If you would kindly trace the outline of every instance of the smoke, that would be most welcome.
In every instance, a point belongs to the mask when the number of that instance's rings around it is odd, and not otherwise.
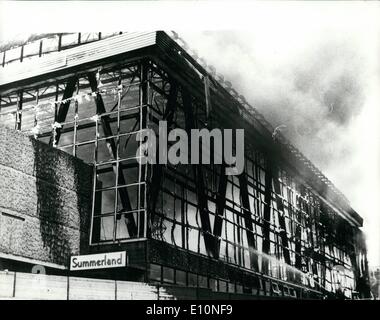
[[[380,115],[378,111],[380,99],[377,93],[377,86],[379,82],[379,28],[372,30],[351,25],[309,26],[296,27],[276,24],[273,28],[246,30],[194,32],[184,32],[180,33],[193,50],[194,49],[231,82],[236,90],[244,95],[251,105],[258,109],[274,127],[279,126],[282,133],[310,159],[347,197],[353,207],[365,219],[364,230],[367,236],[370,264],[380,265],[380,214],[377,201],[380,189],[379,153],[380,141],[379,129]]]

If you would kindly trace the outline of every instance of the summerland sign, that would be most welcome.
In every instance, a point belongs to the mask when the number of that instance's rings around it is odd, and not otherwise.
[[[125,267],[127,260],[126,251],[120,252],[112,252],[97,254],[87,255],[71,256],[70,269],[72,271],[86,270],[95,269],[99,269],[121,267]]]

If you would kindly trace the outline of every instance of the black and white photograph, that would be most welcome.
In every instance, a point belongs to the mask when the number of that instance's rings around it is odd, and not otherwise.
[[[144,309],[145,315],[192,319],[206,315],[232,317],[235,300],[324,300],[380,300],[380,63],[380,2],[374,1],[0,1],[0,300],[155,300]],[[160,300],[188,300],[201,301],[190,306],[160,305]],[[213,304],[201,305],[203,300],[213,300]]]

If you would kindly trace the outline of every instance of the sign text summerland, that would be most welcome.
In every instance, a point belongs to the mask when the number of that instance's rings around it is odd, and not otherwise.
[[[95,269],[99,269],[121,267],[126,267],[126,251],[120,252],[112,252],[97,254],[87,255],[73,256],[71,257],[70,270],[73,271]]]

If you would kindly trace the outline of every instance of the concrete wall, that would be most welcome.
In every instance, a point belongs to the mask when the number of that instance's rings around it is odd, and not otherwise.
[[[164,298],[171,298],[171,296],[166,294],[163,288],[139,282],[133,282],[109,280],[74,277],[24,273],[12,272],[0,272],[0,299],[25,299],[30,300],[35,299],[48,300],[52,299],[57,300],[149,300],[156,300]]]
[[[92,167],[74,157],[14,130],[0,128],[0,253],[4,253],[62,265],[68,263],[70,255],[87,252],[88,235],[91,211]]]
[[[148,261],[151,263],[159,264],[203,275],[228,281],[243,283],[248,286],[257,287],[257,276],[251,273],[224,261],[206,258],[190,251],[179,249],[157,240],[149,239],[148,246]]]
[[[256,299],[261,298],[252,295],[234,294],[214,292],[209,289],[182,287],[178,286],[156,285],[139,282],[107,280],[87,278],[22,273],[8,272],[0,272],[0,300],[5,299],[25,299],[30,300],[34,299],[47,300],[53,299],[56,300],[178,300],[216,300],[247,299]]]

